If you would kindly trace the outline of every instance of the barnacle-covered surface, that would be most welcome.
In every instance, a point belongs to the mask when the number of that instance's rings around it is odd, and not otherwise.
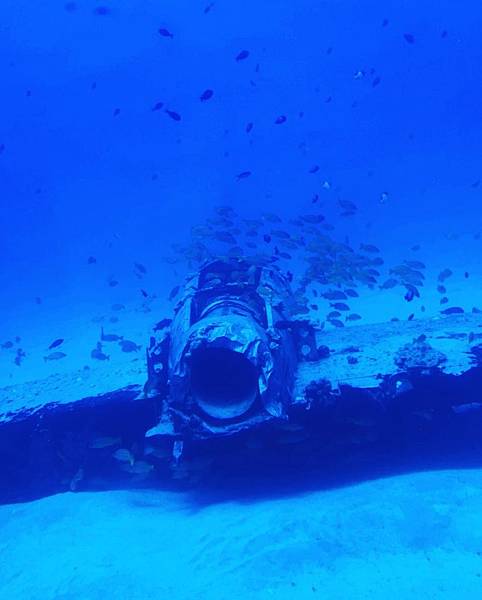
[[[108,397],[118,390],[125,389],[133,399],[142,392],[146,377],[145,362],[141,364],[127,368],[123,365],[103,364],[88,370],[82,369],[71,373],[59,374],[53,374],[46,378],[12,386],[8,386],[0,389],[0,423],[25,418],[43,410],[53,410],[57,407],[79,403],[89,399],[93,406],[97,403],[101,406]]]
[[[446,318],[405,322],[393,322],[318,332],[318,342],[330,348],[330,355],[316,362],[303,362],[298,365],[295,396],[301,396],[308,381],[320,379],[327,380],[335,388],[342,384],[363,388],[379,387],[382,378],[407,370],[439,368],[445,373],[456,375],[463,373],[472,367],[476,358],[478,341],[482,336],[482,319],[480,314],[466,314]],[[475,353],[470,352],[475,347]]]

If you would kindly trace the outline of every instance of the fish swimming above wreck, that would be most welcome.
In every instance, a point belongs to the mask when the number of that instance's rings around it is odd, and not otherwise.
[[[375,2],[300,0],[296,2],[130,2],[71,0],[40,2],[0,1],[3,125],[0,129],[1,234],[0,242],[0,502],[0,574],[0,598],[24,600],[81,598],[268,599],[480,598],[482,477],[482,210],[480,43],[480,2]]]
[[[135,369],[136,376],[117,390],[115,376],[110,375],[110,356],[104,353],[103,342],[118,345],[120,353],[138,355],[143,345],[101,330],[101,338],[90,354],[94,362],[106,363],[106,385],[103,392],[92,398],[88,387],[76,400],[47,403],[33,413],[25,406],[1,415],[3,431],[22,420],[35,437],[37,418],[42,418],[42,431],[48,431],[51,417],[79,410],[74,449],[84,444],[85,457],[93,453],[92,461],[119,469],[127,477],[147,479],[166,467],[174,480],[183,479],[183,455],[191,455],[197,445],[219,440],[239,440],[248,451],[260,444],[306,447],[318,455],[331,447],[359,449],[361,443],[370,448],[385,436],[403,405],[408,425],[421,414],[424,420],[415,427],[432,427],[447,409],[455,420],[476,413],[466,395],[441,401],[434,396],[428,407],[424,390],[442,379],[465,386],[465,374],[482,367],[482,351],[479,347],[477,328],[482,326],[481,313],[452,311],[435,321],[412,320],[352,327],[363,315],[345,310],[345,302],[331,302],[341,310],[328,312],[326,318],[332,329],[326,329],[323,322],[302,310],[304,294],[285,276],[283,266],[274,261],[225,256],[206,261],[180,285],[172,315],[154,324],[146,352],[147,364]],[[75,483],[76,489],[87,484],[89,468],[83,460],[82,479]],[[331,296],[338,297],[332,281],[325,284],[328,308]],[[88,386],[91,376],[89,367],[77,381]],[[44,358],[51,362],[66,357],[58,350]],[[456,345],[452,357],[446,353],[445,339]],[[63,446],[60,452],[63,461],[71,450]],[[94,433],[84,420],[96,424]],[[461,372],[461,355],[466,358]],[[407,334],[412,336],[412,342],[406,343]],[[404,433],[397,424],[397,435]],[[28,392],[37,395],[33,386]],[[430,420],[424,417],[430,409]]]

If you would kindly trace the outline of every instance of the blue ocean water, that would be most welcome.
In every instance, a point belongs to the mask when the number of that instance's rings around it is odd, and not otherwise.
[[[154,324],[173,314],[176,287],[207,257],[248,255],[272,259],[297,289],[310,264],[319,276],[315,297],[310,276],[301,302],[318,328],[334,336],[338,329],[398,322],[431,322],[449,307],[471,315],[482,305],[481,122],[480,118],[481,8],[476,2],[388,0],[209,1],[193,0],[129,2],[125,0],[45,1],[3,0],[0,4],[0,63],[2,67],[0,138],[0,346],[0,388],[15,399],[36,388],[45,403],[56,401],[79,380],[91,396],[145,380],[145,353]],[[427,445],[443,455],[443,460],[417,456],[427,434],[403,440],[411,460],[395,464],[399,446],[352,464],[333,465],[325,457],[321,475],[299,473],[290,450],[281,452],[274,471],[258,470],[258,456],[271,454],[249,439],[250,457],[237,463],[243,474],[193,497],[149,478],[131,481],[94,470],[95,457],[61,470],[62,485],[51,488],[24,466],[28,490],[2,490],[2,498],[29,503],[2,507],[0,545],[6,554],[1,596],[21,598],[143,598],[164,592],[175,598],[291,597],[370,598],[400,590],[401,597],[476,598],[481,537],[472,532],[478,527],[480,472],[462,475],[461,468],[479,466],[479,448],[471,445],[453,456],[450,444],[460,432],[476,436],[480,423],[467,420],[460,431],[447,423],[432,432]],[[358,294],[348,299],[353,320],[329,315],[335,308],[321,293],[350,286]],[[460,402],[478,419],[477,393],[459,399],[446,382],[436,388],[449,407]],[[167,558],[148,536],[151,519],[157,535],[187,537]],[[381,261],[364,265],[377,271],[345,279],[354,255]],[[384,481],[376,477],[424,470],[430,466],[457,470]],[[81,540],[65,560],[63,580],[52,565],[71,540]],[[135,345],[129,350],[115,342],[99,343],[100,328]],[[17,465],[15,444],[4,438],[3,464]],[[136,456],[139,420],[131,437],[118,445]],[[62,422],[46,442],[57,460]],[[124,538],[115,536],[109,513],[118,511]],[[88,533],[100,540],[94,560],[87,550]],[[309,249],[314,229],[323,235],[324,248]],[[96,421],[89,423],[93,444],[105,432]],[[377,494],[387,494],[394,503],[377,505]],[[407,279],[392,270],[410,264]],[[116,422],[124,427],[131,415],[122,413]],[[443,572],[451,553],[456,567]],[[42,538],[50,549],[41,561]],[[119,556],[118,547],[126,539],[128,550]],[[328,268],[323,261],[337,243]],[[436,499],[450,485],[453,493]]]

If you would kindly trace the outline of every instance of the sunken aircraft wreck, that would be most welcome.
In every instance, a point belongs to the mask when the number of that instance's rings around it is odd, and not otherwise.
[[[300,463],[322,471],[352,471],[358,464],[396,465],[403,470],[424,456],[427,465],[447,466],[463,456],[464,461],[478,460],[482,441],[482,345],[482,314],[458,314],[436,319],[386,323],[324,331],[308,319],[296,315],[296,301],[288,280],[275,265],[256,264],[245,259],[211,260],[189,277],[172,316],[158,322],[150,338],[145,369],[138,366],[113,373],[108,363],[93,369],[0,389],[0,500],[7,501],[62,490],[108,486],[120,463],[122,476],[140,479],[156,476],[158,480],[197,481],[200,467],[213,464],[229,473],[265,464],[280,465],[285,472],[296,471]]]

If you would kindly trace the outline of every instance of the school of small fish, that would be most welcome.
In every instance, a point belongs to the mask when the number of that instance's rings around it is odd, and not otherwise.
[[[422,289],[426,283],[426,265],[420,259],[408,258],[393,266],[387,266],[378,247],[370,243],[362,243],[354,249],[346,238],[342,243],[333,238],[334,228],[320,212],[304,213],[288,220],[273,212],[263,212],[255,218],[242,218],[232,206],[225,205],[216,207],[212,216],[207,217],[204,223],[191,227],[189,242],[172,244],[172,255],[163,258],[170,265],[184,264],[189,270],[196,269],[206,261],[218,259],[230,261],[245,260],[254,265],[273,265],[281,271],[292,286],[294,301],[284,307],[292,317],[307,315],[317,320],[318,326],[328,325],[334,328],[341,328],[362,320],[362,315],[352,310],[350,302],[359,297],[362,288],[375,291],[397,291],[408,304],[421,299]],[[111,353],[107,350],[117,347],[120,352],[137,354],[143,346],[115,332],[106,331],[102,323],[99,335],[90,352],[90,359],[96,361],[109,361]],[[447,266],[439,272],[434,283],[439,297],[441,317],[465,313],[464,307],[449,305],[449,283],[454,274]],[[43,359],[45,363],[61,361],[68,356],[65,337],[57,337],[47,344]],[[0,343],[0,351],[8,352],[16,366],[21,366],[28,354],[20,345],[22,338],[18,337]],[[144,264],[136,261],[133,265],[133,275],[141,281],[149,271]],[[150,311],[148,303],[157,296],[140,287],[142,299],[141,310]],[[182,285],[176,285],[167,296],[169,301],[176,301],[182,289]],[[123,303],[115,303],[111,305],[111,313],[120,313],[127,308]],[[169,318],[154,324],[154,330],[161,330],[170,324]],[[97,257],[89,256],[86,264],[94,266],[98,264]],[[353,212],[357,207],[352,202],[344,204],[344,209]],[[118,324],[120,318],[112,314],[108,323]],[[106,283],[111,287],[115,279],[108,277]],[[418,306],[421,313],[426,311],[425,304]],[[474,305],[472,313],[481,313],[480,309]],[[411,252],[420,250],[420,245],[411,247]],[[415,311],[408,315],[408,320],[415,318]],[[463,276],[467,280],[471,274],[464,271]],[[41,298],[36,298],[36,303],[41,305]],[[93,321],[104,322],[103,317]]]
[[[172,244],[173,255],[163,259],[170,264],[186,263],[189,269],[195,269],[208,260],[245,260],[254,265],[276,265],[292,285],[296,305],[289,307],[292,315],[314,314],[326,309],[323,321],[334,327],[344,327],[346,323],[353,323],[362,319],[362,315],[352,311],[349,301],[360,296],[360,288],[382,291],[397,289],[407,303],[421,298],[421,290],[426,282],[426,265],[420,260],[409,258],[391,267],[387,267],[378,247],[369,243],[362,243],[354,249],[346,238],[343,242],[335,240],[332,234],[335,228],[320,212],[303,214],[285,221],[279,214],[264,212],[257,218],[242,218],[232,206],[216,206],[213,216],[207,218],[205,222],[191,228],[190,239],[187,244]],[[445,268],[437,275],[437,291],[441,294],[440,305],[448,303],[446,281],[454,274],[450,268]],[[457,306],[440,308],[440,315],[450,315],[463,313],[464,309]],[[352,214],[358,209],[352,201],[343,203],[344,210]],[[169,295],[169,300],[175,300],[180,292],[180,286],[176,286]],[[421,247],[417,245],[410,248],[411,252],[418,251]],[[426,308],[422,303],[419,310],[424,313]],[[412,320],[416,314],[411,313],[407,320]],[[472,312],[479,312],[478,307],[473,307]],[[464,279],[470,275],[465,271]]]

